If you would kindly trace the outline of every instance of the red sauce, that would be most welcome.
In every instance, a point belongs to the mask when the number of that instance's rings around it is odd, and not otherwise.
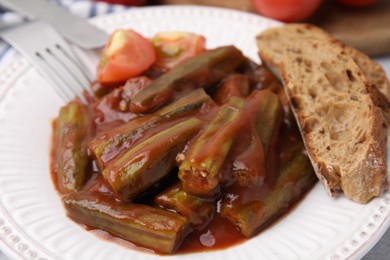
[[[207,226],[201,230],[192,232],[184,241],[182,245],[179,250],[179,253],[183,253],[198,252],[224,249],[243,242],[247,240],[235,226],[231,222],[217,214],[214,218],[212,222]]]
[[[231,223],[227,220],[217,215],[209,225],[201,230],[191,232],[185,239],[176,254],[185,254],[195,252],[204,252],[216,250],[221,250],[238,245],[248,240],[248,238],[244,237],[238,229]],[[92,232],[99,237],[109,242],[113,242],[125,248],[138,251],[144,253],[152,253],[159,254],[159,252],[136,245],[128,241],[113,236],[105,231],[81,225],[87,230]]]
[[[299,133],[296,128],[291,126],[291,121],[285,119],[278,142],[281,146],[272,147],[276,152],[271,155],[268,159],[266,167],[268,172],[255,188],[243,190],[238,186],[233,184],[235,179],[225,179],[224,184],[230,186],[222,189],[222,193],[220,198],[215,200],[216,208],[214,214],[214,218],[202,228],[192,231],[184,240],[177,253],[183,253],[198,252],[223,249],[242,243],[248,239],[240,231],[230,220],[221,216],[220,211],[224,196],[237,196],[238,199],[248,203],[252,200],[255,195],[258,198],[265,197],[270,191],[276,181],[280,158],[288,155],[293,147],[285,145],[299,137]],[[90,111],[96,125],[96,135],[114,128],[136,117],[134,114],[118,109],[123,92],[115,91],[103,97],[100,102],[90,104]],[[90,171],[88,180],[82,189],[95,192],[109,196],[115,197],[114,193],[109,185],[103,177],[98,168],[96,161],[92,159],[89,166]],[[134,201],[137,203],[143,203],[155,206],[152,199],[169,185],[175,183],[177,179],[175,171],[171,176],[161,181],[149,190],[147,194],[143,194]],[[85,229],[91,230],[100,237],[112,241],[126,247],[139,250],[143,252],[153,252],[153,250],[146,249],[137,246],[130,242],[118,238],[112,237],[108,232],[96,230],[90,227]],[[262,66],[259,72],[254,73],[257,81],[251,89],[272,85],[275,89],[275,79],[270,79],[270,74]],[[210,121],[215,112],[213,107],[205,107],[195,116],[205,121]],[[57,185],[56,169],[54,148],[53,146],[51,157],[52,178],[55,185]],[[150,81],[143,79],[138,89],[142,89]],[[287,212],[287,208],[286,208],[270,220],[274,220]],[[160,131],[156,128],[151,132],[144,134],[146,135]],[[240,140],[250,140],[244,134]],[[127,103],[132,96],[126,96]],[[261,229],[270,224],[269,220]],[[52,143],[55,144],[55,135]],[[52,127],[56,129],[55,122]],[[284,109],[288,112],[288,107]],[[259,79],[264,81],[258,82]]]

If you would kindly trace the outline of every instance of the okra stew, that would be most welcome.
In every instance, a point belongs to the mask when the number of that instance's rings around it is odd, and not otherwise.
[[[76,99],[62,107],[53,124],[52,176],[69,217],[87,229],[100,230],[107,236],[121,238],[137,249],[145,248],[159,254],[201,251],[225,248],[254,236],[284,213],[314,185],[316,179],[284,92],[278,81],[264,66],[256,64],[234,46],[225,46],[206,50],[204,37],[187,32],[159,33],[150,40],[128,28],[114,31],[102,53],[97,72],[97,80],[91,86],[91,95],[86,94],[87,104]]]

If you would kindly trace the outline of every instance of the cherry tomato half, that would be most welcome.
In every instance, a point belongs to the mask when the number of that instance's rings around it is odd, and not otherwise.
[[[278,20],[286,22],[295,22],[302,21],[307,18],[311,16],[316,10],[320,4],[322,0],[251,0],[257,12],[267,17]]]
[[[362,7],[366,7],[374,4],[378,2],[378,0],[334,0],[338,3],[345,6],[351,7],[355,7],[359,8]]]
[[[205,37],[193,33],[183,32],[163,32],[155,35],[151,40],[156,52],[157,58],[155,66],[162,68],[166,68],[170,69],[185,60],[191,57],[201,53],[205,51]]]
[[[124,29],[114,31],[107,44],[103,50],[98,67],[97,77],[99,82],[103,84],[106,84],[118,82],[124,82],[130,78],[139,75],[150,67],[155,62],[156,58],[154,49],[150,41],[131,29],[124,30]]]

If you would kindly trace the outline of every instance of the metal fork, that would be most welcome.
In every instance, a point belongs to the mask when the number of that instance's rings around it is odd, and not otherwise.
[[[66,103],[77,97],[83,102],[86,102],[86,95],[88,95],[88,87],[92,80],[92,76],[90,72],[78,59],[74,52],[65,40],[48,24],[38,21],[32,21],[16,27],[1,31],[0,36],[12,46],[34,65],[39,72],[48,79],[55,90]]]

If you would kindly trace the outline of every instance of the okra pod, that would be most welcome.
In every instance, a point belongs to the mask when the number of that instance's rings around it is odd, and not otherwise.
[[[60,109],[59,115],[55,124],[55,139],[53,147],[55,150],[55,156],[54,171],[56,172],[57,184],[59,191],[64,194],[75,191],[81,188],[86,181],[88,171],[87,170],[89,162],[87,150],[88,148],[88,141],[92,135],[93,127],[92,121],[86,106],[75,100]]]
[[[207,225],[212,219],[216,206],[216,202],[212,199],[207,199],[193,196],[183,191],[180,181],[164,191],[160,194],[155,197],[155,204],[161,207],[177,212],[186,217],[194,228],[200,229]]]
[[[174,119],[183,117],[194,114],[205,106],[213,107],[213,100],[207,95],[203,89],[196,89],[184,95],[172,103],[164,107],[152,114],[143,117],[139,117],[132,120],[107,132],[105,132],[96,137],[90,142],[89,147],[97,161],[100,168],[103,170],[107,163],[133,144],[148,132],[154,132],[159,131],[158,126]]]
[[[215,106],[215,103],[205,91],[204,89],[195,89],[185,94],[170,104],[163,107],[153,114],[163,117],[170,118],[175,118],[182,117],[194,114],[200,110],[205,107],[207,108],[211,108]]]
[[[233,96],[240,97],[244,97],[248,95],[250,91],[250,87],[249,80],[248,76],[241,74],[235,73],[225,78],[214,94],[213,99],[219,104],[223,104],[227,102],[229,98]]]
[[[139,114],[151,113],[167,103],[170,102],[175,92],[185,89],[202,88],[206,88],[216,83],[235,69],[243,62],[244,57],[240,50],[232,46],[226,46],[207,51],[194,57],[190,58],[161,76],[154,81],[146,88],[141,91],[132,99],[130,107],[131,112]]]
[[[247,100],[247,105],[248,109],[254,116],[255,125],[257,132],[262,140],[265,151],[267,155],[271,146],[275,146],[278,139],[279,133],[280,128],[283,122],[284,113],[282,104],[277,95],[268,89],[260,91],[256,90],[251,93]]]
[[[225,171],[232,171],[232,189],[236,188],[246,187],[244,188],[256,187],[260,188],[266,177],[271,175],[275,170],[275,157],[277,154],[277,149],[276,145],[279,137],[279,132],[283,117],[283,112],[279,101],[277,95],[268,90],[254,90],[246,100],[245,109],[248,115],[246,123],[247,127],[241,131],[232,151],[229,155],[229,160],[232,166]],[[271,138],[272,140],[272,147],[270,148]],[[267,175],[268,170],[271,174]]]
[[[63,202],[70,218],[91,228],[104,230],[112,235],[123,239],[133,243],[138,246],[144,247],[164,253],[170,254],[175,252],[189,231],[189,223],[187,219],[179,214],[148,206],[139,204],[129,204],[117,201],[115,198],[96,193],[85,191],[80,191],[68,195],[63,198]]]
[[[241,197],[236,194],[228,194],[224,199],[222,203],[221,215],[227,218],[237,225],[241,232],[248,237],[252,236],[275,218],[284,212],[309,189],[312,187],[316,180],[316,177],[309,159],[304,152],[304,147],[301,142],[292,152],[281,161],[281,169],[274,187],[263,187],[263,193],[255,197],[251,191],[245,196],[240,193]],[[233,196],[239,199],[232,200]]]
[[[103,170],[108,162],[115,158],[119,154],[132,145],[141,137],[143,133],[147,131],[150,128],[156,124],[150,123],[157,118],[153,115],[149,116],[143,117],[138,117],[124,124],[109,130],[101,133],[92,139],[89,144],[89,148],[93,155],[100,169]]]
[[[262,142],[257,133],[255,128],[250,128],[245,129],[240,133],[235,144],[235,146],[229,156],[230,157],[231,165],[231,169],[226,169],[227,171],[231,170],[232,174],[232,185],[237,186],[241,189],[242,188],[260,187],[264,182],[266,175],[266,167],[265,154]]]
[[[178,156],[179,168],[179,177],[182,183],[184,191],[188,192],[189,194],[203,196],[212,196],[218,193],[219,185],[224,178],[223,174],[222,167],[236,137],[243,125],[243,115],[245,111],[243,109],[245,102],[243,99],[234,96],[217,111],[215,116],[210,123],[190,145],[185,153]]]
[[[203,122],[195,118],[191,118],[183,121],[171,127],[167,128],[162,131],[142,140],[136,145],[131,147],[115,159],[110,162],[102,172],[103,176],[108,182],[113,190],[120,199],[127,201],[131,200],[151,186],[171,171],[176,165],[175,161],[177,153],[182,150],[188,141],[196,135],[203,125]]]

